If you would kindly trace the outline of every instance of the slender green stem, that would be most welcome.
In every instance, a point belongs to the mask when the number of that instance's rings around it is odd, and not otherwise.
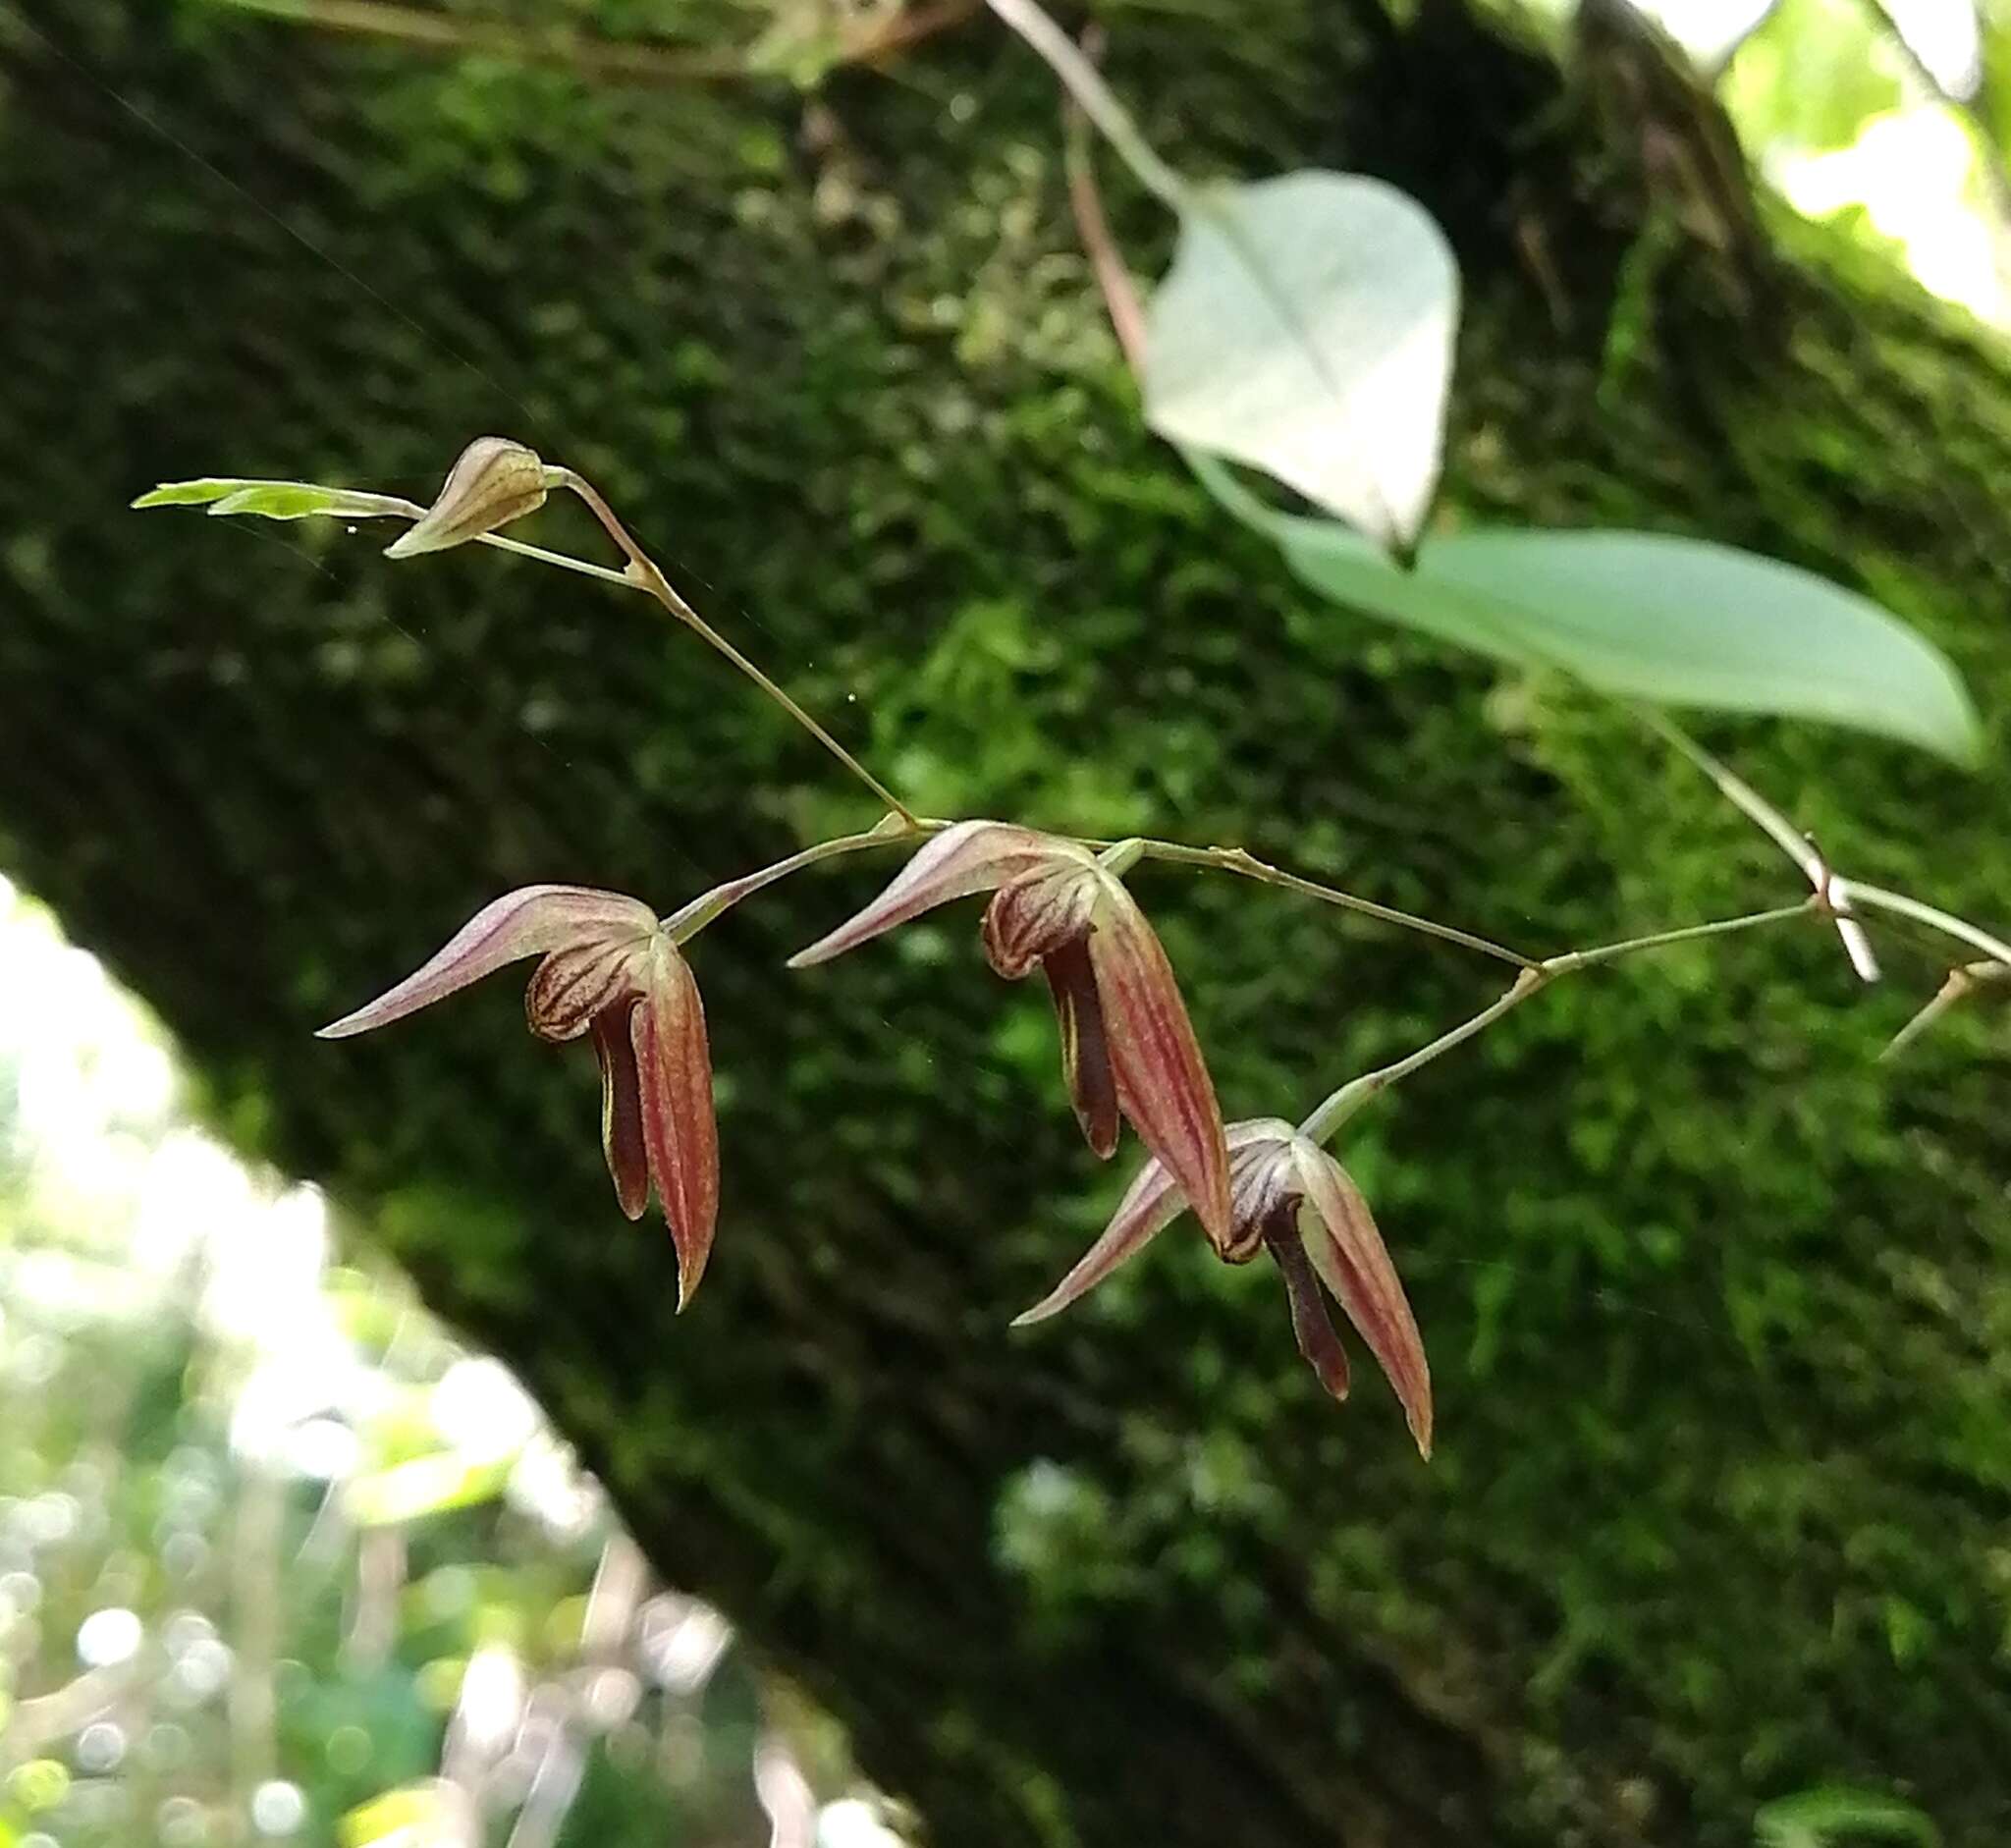
[[[907,842],[941,830],[946,823],[909,820],[897,813],[890,813],[873,830],[822,842],[746,875],[715,887],[663,921],[665,929],[676,944],[683,944],[745,897],[811,865],[866,849]]]
[[[479,535],[477,542],[627,589],[641,591],[645,587],[623,571],[495,533]]]
[[[1918,899],[1865,882],[1836,878],[1831,881],[1832,892],[1872,908],[1887,911],[1924,925],[1981,951],[1994,962],[2011,969],[2011,945],[1962,918]]]
[[[987,0],[992,10],[1052,67],[1060,81],[1141,183],[1178,215],[1191,205],[1191,191],[1186,182],[1153,149],[1134,120],[1105,82],[1092,62],[1034,0]]]
[[[1540,966],[1546,975],[1551,977],[1604,964],[1635,952],[1720,936],[1810,915],[1823,910],[1821,898],[1814,895],[1798,903],[1647,935],[1546,958]]]
[[[1112,234],[1096,181],[1088,117],[1071,96],[1063,104],[1064,163],[1071,204],[1078,232],[1104,299],[1114,335],[1135,382],[1143,383],[1147,335],[1144,311],[1136,290]],[[1086,34],[1081,48],[1086,61],[1093,63],[1099,41]]]
[[[698,614],[636,542],[591,483],[570,468],[554,467],[548,476],[571,491],[585,503],[629,563],[625,578],[645,591],[751,680],[911,829],[919,828],[918,816],[779,684]]]
[[[1405,1058],[1351,1080],[1328,1096],[1300,1125],[1300,1133],[1314,1141],[1323,1143],[1376,1095],[1401,1081],[1406,1076],[1482,1032],[1547,985],[1551,978],[1539,968],[1525,968],[1519,973],[1511,987],[1487,1007]]]
[[[1902,1027],[1879,1054],[1881,1061],[1894,1059],[1923,1034],[1941,1016],[1986,981],[2001,978],[2010,971],[2002,963],[1978,962],[1951,969],[1939,990]]]
[[[1645,707],[1632,708],[1638,720],[1691,762],[1718,788],[1721,794],[1759,827],[1804,874],[1829,913],[1855,972],[1868,984],[1879,980],[1879,967],[1868,935],[1851,914],[1850,907],[1839,889],[1841,884],[1810,838],[1749,785],[1664,717]]]
[[[1454,944],[1523,970],[1538,967],[1536,959],[1486,938],[1364,898],[1285,871],[1259,859],[1241,847],[1205,846],[1196,847],[1160,840],[1145,840],[1140,843],[1145,858],[1223,870],[1270,886],[1291,891],[1381,921]]]
[[[1402,1059],[1349,1080],[1328,1096],[1302,1122],[1300,1132],[1317,1143],[1327,1141],[1373,1098],[1482,1032],[1554,981],[1565,975],[1607,964],[1638,952],[1717,937],[1824,912],[1821,897],[1814,896],[1799,903],[1623,940],[1584,950],[1563,952],[1524,966],[1509,989],[1482,1010]]]

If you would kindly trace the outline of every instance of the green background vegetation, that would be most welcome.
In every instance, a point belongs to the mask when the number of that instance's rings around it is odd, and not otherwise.
[[[1742,1843],[1763,1801],[1838,1779],[1906,1793],[1964,1848],[2004,1838],[2011,1324],[2002,1017],[1960,1015],[1899,1066],[1871,1061],[1942,970],[1895,942],[1891,984],[1864,996],[1821,930],[1730,941],[1562,985],[1366,1116],[1345,1157],[1376,1204],[1433,1353],[1440,1442],[1421,1466],[1379,1380],[1336,1411],[1297,1361],[1275,1281],[1174,1233],[1080,1312],[1018,1336],[1004,1326],[1074,1258],[1114,1197],[1060,1105],[1045,1000],[995,984],[953,914],[806,979],[779,966],[869,888],[865,865],[792,882],[695,947],[719,1068],[729,1189],[718,1255],[695,1309],[674,1324],[668,1240],[619,1221],[597,1167],[590,1065],[529,1045],[504,984],[381,1039],[331,1049],[308,1038],[509,885],[574,879],[676,902],[864,813],[804,741],[631,602],[488,555],[385,567],[368,535],[121,513],[152,481],[222,469],[426,493],[465,436],[508,431],[593,476],[694,596],[928,810],[1238,843],[1371,896],[1548,951],[1794,897],[1793,878],[1695,775],[1569,688],[1482,667],[1311,601],[1145,437],[1065,216],[1049,80],[982,25],[801,97],[762,83],[625,90],[495,61],[436,63],[211,11],[68,0],[0,9],[0,218],[7,244],[0,399],[0,857],[169,1022],[233,1139],[335,1190],[435,1307],[520,1371],[672,1581],[711,1598],[846,1721],[867,1773],[917,1804],[943,1843]],[[1436,0],[1397,26],[1372,6],[1111,9],[1113,78],[1192,170],[1364,167],[1417,190],[1454,239],[1469,290],[1448,456],[1448,510],[1722,537],[1857,583],[1930,634],[1967,674],[1992,739],[1982,776],[1807,726],[1705,732],[1848,869],[2002,918],[2010,384],[1996,354],[1860,248],[1658,157],[1718,133],[1697,95],[1625,35],[1561,68]],[[1288,1114],[1483,1003],[1491,969],[1282,896],[1164,868],[1135,881],[1183,975],[1228,1114]],[[1117,229],[1142,269],[1165,252],[1164,227],[1114,179]]]

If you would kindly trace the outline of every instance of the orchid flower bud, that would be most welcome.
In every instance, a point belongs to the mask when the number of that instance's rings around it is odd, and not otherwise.
[[[452,548],[489,534],[543,505],[553,476],[533,451],[510,439],[490,436],[475,439],[461,453],[430,509],[386,551],[385,556],[396,560]]]

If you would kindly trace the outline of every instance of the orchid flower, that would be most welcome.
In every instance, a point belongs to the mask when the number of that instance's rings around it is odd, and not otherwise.
[[[1077,842],[996,821],[968,821],[951,827],[928,841],[875,901],[789,960],[791,969],[822,963],[953,898],[991,892],[980,937],[987,957],[998,974],[1017,981],[1040,965],[1049,982],[1060,1026],[1064,1072],[1075,1113],[1091,1149],[1106,1159],[1115,1150],[1121,1114],[1179,1186],[1220,1247],[1230,1237],[1228,1164],[1219,1105],[1169,962],[1149,923],[1114,872]]]
[[[1336,1399],[1346,1398],[1349,1367],[1321,1294],[1320,1285],[1337,1302],[1391,1383],[1421,1453],[1431,1455],[1433,1411],[1427,1359],[1411,1310],[1366,1200],[1339,1163],[1289,1123],[1273,1117],[1230,1124],[1226,1130],[1231,1191],[1231,1238],[1216,1246],[1224,1263],[1241,1264],[1266,1251],[1282,1275],[1297,1344],[1325,1388]],[[1047,1297],[1015,1320],[1016,1327],[1056,1315],[1102,1281],[1184,1210],[1189,1202],[1177,1178],[1156,1160],[1138,1173],[1100,1239]]]
[[[677,1249],[680,1310],[695,1291],[709,1256],[717,1214],[719,1166],[709,1054],[701,1000],[688,964],[650,907],[631,897],[585,888],[549,885],[522,888],[489,903],[417,971],[366,1006],[320,1030],[319,1038],[342,1038],[373,1030],[432,1004],[516,960],[541,954],[525,995],[530,1031],[550,1043],[592,1037],[603,1076],[603,1150],[622,1211],[631,1222],[643,1216],[653,1182]]]

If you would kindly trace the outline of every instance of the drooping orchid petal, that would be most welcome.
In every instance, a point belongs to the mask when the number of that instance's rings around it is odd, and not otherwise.
[[[457,459],[433,504],[417,521],[386,549],[386,556],[397,560],[465,544],[538,509],[546,499],[549,482],[546,468],[532,450],[511,439],[491,436],[473,439]]]
[[[1070,843],[1010,824],[980,820],[959,823],[927,841],[879,897],[832,932],[789,958],[788,967],[798,970],[828,961],[943,903],[991,890],[1024,874],[1038,872],[1064,856],[1093,866],[1093,856]]]
[[[1276,1219],[1266,1232],[1263,1241],[1277,1264],[1286,1290],[1290,1318],[1298,1348],[1329,1394],[1337,1400],[1346,1400],[1350,1382],[1348,1364],[1322,1296],[1304,1245],[1300,1242],[1296,1228],[1287,1218],[1281,1223]]]
[[[655,913],[639,901],[611,893],[570,886],[549,885],[522,888],[487,904],[418,970],[366,1006],[319,1030],[318,1038],[343,1038],[378,1028],[426,1006],[525,956],[546,953],[587,937],[630,934],[639,942],[656,929]]]
[[[1163,1161],[1180,1184],[1218,1250],[1226,1250],[1231,1239],[1225,1137],[1214,1088],[1165,951],[1135,902],[1112,880],[1114,894],[1101,910],[1089,944],[1120,1107],[1150,1150]]]
[[[1042,961],[1060,1025],[1064,1078],[1077,1120],[1092,1151],[1106,1161],[1114,1153],[1119,1133],[1119,1104],[1103,1006],[1086,939],[1079,938],[1051,951]]]
[[[593,1018],[592,1029],[603,1084],[602,1135],[604,1154],[622,1212],[632,1223],[646,1212],[650,1188],[649,1161],[641,1109],[639,1078],[630,1025],[630,1006],[607,1009]]]
[[[719,1198],[719,1161],[709,1053],[702,1004],[687,963],[664,939],[656,949],[657,971],[629,1018],[639,1087],[641,1123],[651,1172],[671,1229],[679,1261],[679,1311],[688,1303],[704,1272],[713,1240]]]
[[[1339,1164],[1314,1143],[1300,1137],[1293,1142],[1293,1163],[1304,1190],[1297,1227],[1306,1252],[1320,1277],[1371,1350],[1394,1389],[1420,1452],[1429,1458],[1432,1443],[1433,1410],[1429,1370],[1421,1336],[1386,1245],[1364,1196]]]

